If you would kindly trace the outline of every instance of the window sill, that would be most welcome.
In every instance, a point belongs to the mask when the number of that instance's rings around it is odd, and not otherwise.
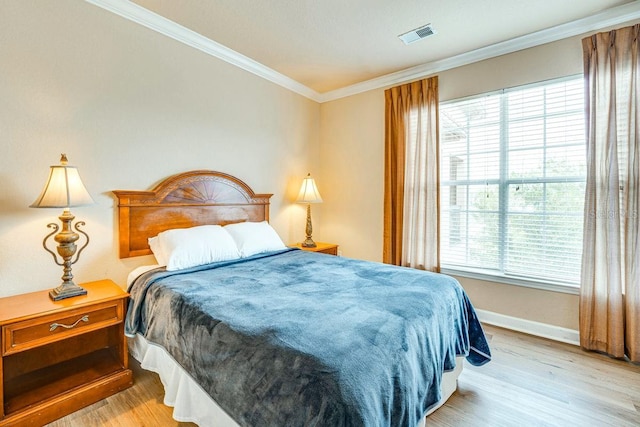
[[[547,281],[535,281],[522,278],[510,277],[492,274],[488,274],[484,272],[471,270],[466,270],[451,268],[446,268],[441,268],[441,273],[450,275],[463,277],[486,281],[520,286],[542,290],[569,294],[578,295],[580,291],[579,286]]]

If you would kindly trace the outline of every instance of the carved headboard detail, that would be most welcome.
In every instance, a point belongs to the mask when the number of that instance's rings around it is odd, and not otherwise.
[[[113,191],[118,200],[119,251],[120,258],[132,257],[151,254],[148,244],[148,238],[168,229],[190,227],[209,224],[218,224],[222,225],[246,221],[258,221],[269,220],[269,206],[271,194],[255,194],[249,186],[239,179],[224,173],[205,170],[197,170],[174,175],[161,182],[151,191],[139,191],[117,190]]]

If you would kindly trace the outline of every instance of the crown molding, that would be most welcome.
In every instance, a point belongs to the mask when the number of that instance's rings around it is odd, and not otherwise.
[[[372,90],[388,87],[432,75],[439,72],[495,57],[608,27],[640,18],[640,0],[606,10],[597,14],[578,20],[546,29],[448,58],[423,64],[328,92],[320,93],[256,61],[163,17],[128,0],[85,0],[85,1],[215,57],[319,103],[328,102]]]
[[[285,88],[317,102],[320,100],[320,94],[314,90],[258,62],[204,36],[163,17],[128,0],[85,0],[85,1],[115,14],[208,54],[256,75]]]
[[[601,29],[640,18],[640,1],[636,0],[630,3],[609,9],[595,15],[539,31],[481,48],[448,58],[423,64],[393,73],[335,90],[322,93],[319,102],[326,102],[350,96],[371,90],[387,87],[422,78],[436,73],[518,51]]]

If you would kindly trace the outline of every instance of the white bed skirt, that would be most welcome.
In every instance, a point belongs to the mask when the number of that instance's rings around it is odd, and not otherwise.
[[[173,408],[173,418],[178,421],[185,422],[192,422],[202,427],[239,427],[237,423],[223,411],[220,407],[170,355],[165,349],[147,341],[143,336],[136,334],[135,338],[128,338],[130,354],[140,363],[142,368],[157,373],[165,389],[164,404]],[[442,398],[435,406],[431,408],[427,415],[431,413],[444,404],[457,388],[457,379],[462,370],[463,358],[459,357],[457,361],[455,370],[444,374],[442,385]],[[424,426],[425,420],[419,425]]]

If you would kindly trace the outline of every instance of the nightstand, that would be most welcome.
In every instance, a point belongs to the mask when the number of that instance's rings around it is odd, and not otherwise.
[[[40,426],[100,400],[132,385],[132,372],[128,367],[127,345],[124,335],[124,318],[128,294],[110,280],[101,280],[80,285],[88,291],[87,295],[65,299],[55,302],[50,299],[47,290],[4,298],[0,298],[0,325],[2,333],[2,341],[0,365],[0,427],[13,426]]]
[[[290,246],[292,247],[296,247],[305,251],[309,251],[323,253],[331,255],[338,255],[338,249],[339,245],[330,243],[316,242],[316,247],[304,247],[299,243]]]

